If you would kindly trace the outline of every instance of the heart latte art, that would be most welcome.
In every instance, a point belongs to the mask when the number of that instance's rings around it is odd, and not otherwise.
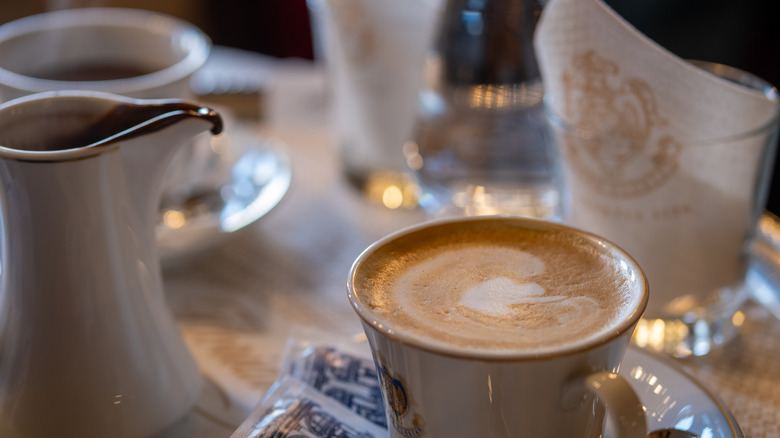
[[[614,330],[637,306],[638,286],[632,284],[620,261],[593,242],[578,235],[559,231],[503,227],[491,222],[475,222],[466,230],[464,224],[448,224],[406,235],[381,247],[358,266],[355,278],[355,293],[381,320],[395,331],[407,333],[426,342],[476,350],[538,352],[554,350],[588,341]]]

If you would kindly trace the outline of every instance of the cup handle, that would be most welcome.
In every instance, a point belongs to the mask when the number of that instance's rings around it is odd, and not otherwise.
[[[616,373],[605,371],[601,371],[587,376],[584,381],[585,387],[596,395],[605,406],[612,424],[615,434],[615,438],[646,438],[648,429],[643,405],[626,379]]]

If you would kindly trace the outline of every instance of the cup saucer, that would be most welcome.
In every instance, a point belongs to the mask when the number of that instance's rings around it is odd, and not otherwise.
[[[283,145],[260,138],[252,129],[236,125],[231,130],[224,158],[231,163],[225,167],[223,181],[186,199],[170,202],[163,202],[158,213],[157,244],[161,265],[168,265],[213,246],[229,235],[260,219],[275,207],[285,195],[291,182],[291,166]]]
[[[670,359],[662,358],[631,346],[626,353],[619,374],[623,375],[637,393],[645,408],[649,431],[670,428],[691,432],[701,437],[722,438],[743,438],[744,436],[733,416],[718,398],[679,365]],[[613,437],[607,420],[608,427],[605,437]]]
[[[679,365],[670,359],[660,357],[631,346],[626,354],[620,371],[637,393],[644,406],[650,431],[671,428],[695,433],[698,437],[719,438],[745,438],[734,417],[718,398]],[[248,416],[247,407],[236,401],[225,387],[221,389],[215,381],[207,385],[195,410],[180,426],[166,434],[163,438],[178,438],[185,433],[188,438],[214,438],[225,435],[226,429],[237,428],[242,415]],[[608,418],[605,438],[613,437]]]

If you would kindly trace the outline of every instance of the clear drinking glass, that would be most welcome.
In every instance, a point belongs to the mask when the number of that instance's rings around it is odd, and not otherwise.
[[[402,0],[384,1],[362,0],[309,0],[308,5],[312,13],[315,53],[324,62],[329,88],[327,97],[331,100],[334,141],[339,154],[342,173],[347,181],[371,200],[392,208],[416,206],[415,187],[408,176],[404,164],[402,150],[404,144],[409,138],[414,119],[416,98],[420,83],[420,72],[438,12],[439,0]]]
[[[434,45],[425,62],[423,87],[420,93],[415,134],[404,150],[406,161],[420,187],[420,205],[433,216],[506,214],[548,219],[559,219],[561,215],[561,186],[557,160],[545,120],[543,104],[544,92],[532,45],[535,24],[541,9],[539,2],[532,0],[490,0],[478,2],[448,0]]]
[[[779,105],[777,90],[770,84],[744,71],[714,63],[691,61],[694,65],[719,77],[745,87],[745,91],[767,99],[774,110],[768,121],[757,120],[754,128],[731,135],[694,142],[661,141],[652,145],[631,126],[604,123],[600,126],[573,125],[548,109],[548,119],[555,135],[564,170],[564,178],[571,195],[567,223],[603,236],[625,249],[639,262],[649,279],[651,290],[650,302],[634,336],[635,344],[678,357],[707,354],[714,347],[725,343],[735,336],[745,317],[739,309],[749,295],[745,280],[758,221],[763,213],[777,146]],[[598,149],[612,151],[606,155],[593,154]]]

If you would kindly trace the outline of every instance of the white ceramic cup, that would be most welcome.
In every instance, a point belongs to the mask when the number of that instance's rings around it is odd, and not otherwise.
[[[648,297],[647,283],[638,265],[623,251],[597,236],[553,223],[513,217],[472,217],[443,219],[417,225],[383,238],[366,249],[353,264],[348,283],[348,298],[362,321],[381,380],[391,437],[601,437],[604,431],[604,412],[609,412],[615,437],[646,437],[647,429],[642,404],[628,384],[617,372],[635,326],[645,308]],[[396,318],[414,317],[409,302],[382,310],[383,304],[398,299],[368,293],[378,284],[427,284],[428,292],[438,284],[418,277],[397,276],[385,270],[411,257],[445,267],[435,278],[458,277],[442,299],[438,294],[427,292],[425,307],[438,312],[458,314],[457,306],[448,307],[448,296],[472,292],[475,283],[468,279],[461,280],[462,273],[472,271],[483,278],[476,282],[477,289],[501,277],[493,267],[461,254],[448,262],[429,251],[444,246],[431,235],[447,236],[479,246],[486,225],[494,235],[503,236],[526,232],[555,234],[576,243],[576,253],[585,253],[588,260],[606,260],[615,270],[601,271],[587,288],[613,297],[613,291],[598,279],[604,271],[617,278],[626,305],[609,326],[584,337],[577,335],[567,343],[554,346],[557,341],[533,347],[508,347],[496,350],[479,345],[467,347],[447,341],[447,337],[463,329],[471,334],[472,326],[443,328],[444,334],[421,334]],[[552,273],[553,282],[565,282],[574,277],[558,273],[570,259],[565,255],[561,258],[543,258],[545,272]],[[506,298],[501,291],[491,291],[475,304],[486,309]],[[542,295],[532,293],[524,299],[536,297],[541,304],[560,291],[547,288]],[[485,320],[490,321],[494,310],[485,310]],[[536,257],[535,246],[522,250]],[[538,278],[529,276],[527,286]],[[517,264],[518,271],[527,268]]]
[[[4,101],[38,92],[71,89],[100,91],[140,98],[190,98],[189,77],[205,63],[212,45],[205,34],[193,25],[172,17],[149,11],[120,8],[85,8],[54,11],[26,17],[0,26],[0,99]],[[108,68],[132,68],[136,71],[130,76],[107,79],[74,79],[66,80],[51,78],[56,72],[71,71],[95,67]]]
[[[39,92],[67,90],[101,91],[141,99],[162,98],[193,99],[189,79],[205,62],[211,50],[211,40],[196,26],[177,18],[146,10],[121,8],[82,8],[55,11],[25,17],[0,26],[0,102]],[[163,191],[164,198],[185,199],[191,193],[211,184],[209,170],[214,167],[215,154],[211,150],[207,135],[194,140],[192,147],[181,149],[168,171]]]

